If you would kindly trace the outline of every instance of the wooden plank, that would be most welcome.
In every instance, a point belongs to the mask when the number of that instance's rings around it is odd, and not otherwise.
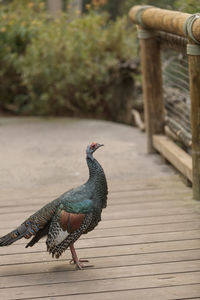
[[[120,236],[129,234],[130,235],[154,233],[169,232],[185,231],[192,230],[200,229],[200,220],[185,222],[176,223],[178,222],[173,223],[161,224],[146,225],[128,226],[129,225],[122,227],[118,227],[119,224],[116,224],[117,229],[116,227],[110,228],[104,228],[98,227],[87,235],[83,235],[80,239],[91,238],[97,238],[115,236]],[[0,235],[1,237],[5,233],[5,229],[0,229]],[[18,241],[14,244],[20,243],[22,243]]]
[[[117,228],[111,228],[95,230],[89,234],[90,238],[94,238],[107,237],[105,236],[111,237],[116,235],[119,236],[126,235],[126,234],[130,235],[147,234],[160,233],[173,232],[184,231],[199,230],[200,228],[200,221],[195,222],[178,223],[176,223],[153,225],[131,227],[133,226],[127,227]],[[83,236],[83,238],[88,238],[88,236]]]
[[[160,179],[155,175],[153,180],[149,178],[144,178],[144,180],[140,179],[138,181],[135,177],[134,181],[131,179],[123,180],[123,177],[120,181],[111,179],[110,181],[108,177],[108,183],[110,188],[109,191],[110,194],[114,193],[125,192],[129,190],[135,191],[143,189],[143,190],[150,189],[161,189],[170,186],[175,189],[176,189],[182,185],[181,181],[178,178],[176,174],[173,174],[169,177],[164,177],[162,182],[157,181],[156,179]],[[6,199],[15,199],[19,200],[22,199],[28,201],[28,200],[37,199],[49,198],[53,199],[58,197],[64,192],[81,184],[81,182],[77,182],[73,184],[61,186],[60,188],[55,190],[55,188],[51,190],[47,189],[40,190],[40,189],[35,190],[29,189],[20,190],[16,190],[17,194],[16,196],[11,190],[6,190],[2,191],[2,198],[6,197]]]
[[[131,244],[150,243],[170,241],[174,241],[194,239],[200,239],[200,234],[199,229],[188,230],[184,231],[173,231],[165,232],[151,233],[130,234],[127,229],[126,235],[120,235],[116,234],[112,236],[102,236],[98,238],[95,238],[88,233],[85,238],[81,238],[78,242],[80,248],[91,247],[105,247],[126,244]],[[23,253],[24,251],[24,247],[28,241],[26,239],[22,239],[14,244],[10,248],[10,253],[12,253],[12,249],[15,249],[15,251],[20,252],[21,249]],[[0,250],[0,254],[8,253],[8,248],[3,246]],[[42,242],[37,244],[38,250],[42,250],[40,244],[45,244],[43,239]],[[29,247],[25,251],[32,251],[34,248]]]
[[[118,202],[122,203],[122,199],[124,201],[132,199],[135,203],[136,202],[144,203],[154,201],[152,202],[158,201],[163,202],[166,200],[173,201],[177,199],[189,200],[193,198],[192,197],[191,189],[189,188],[185,189],[183,186],[183,189],[172,190],[171,189],[169,194],[169,189],[155,190],[152,193],[152,190],[148,191],[144,191],[143,194],[141,189],[141,191],[133,192],[132,191],[120,193],[116,193],[111,195],[109,193],[108,198],[108,203],[118,203]],[[1,200],[0,207],[11,208],[15,205],[18,207],[25,208],[32,207],[36,207],[36,209],[48,203],[48,200],[41,199],[41,200],[36,199],[32,199],[32,201],[19,201],[22,199],[16,200],[15,199],[9,200],[4,200],[3,202],[1,198]]]
[[[133,219],[134,218],[128,219],[118,219],[117,223],[112,220],[104,220],[103,216],[103,221],[100,223],[96,229],[97,230],[101,228],[105,228],[104,229],[108,228],[128,226],[134,226],[134,227],[143,225],[146,226],[158,224],[178,223],[179,222],[186,222],[194,220],[199,220],[199,215],[197,214],[181,214],[177,215],[165,216],[141,217],[137,218]]]
[[[135,266],[164,263],[172,263],[187,261],[188,263],[193,261],[200,260],[200,253],[199,249],[195,250],[187,250],[152,253],[134,255],[134,254],[125,255],[109,256],[105,257],[105,256],[93,258],[92,257],[91,261],[94,266],[93,269],[113,267],[128,266],[135,265]],[[0,277],[9,276],[19,275],[24,274],[38,274],[49,272],[59,272],[74,269],[74,266],[70,265],[68,260],[64,256],[58,260],[54,260],[49,257],[50,261],[44,261],[21,263],[17,264],[3,265],[0,266]]]
[[[183,202],[191,204],[192,197],[191,190],[190,190],[189,194],[186,190],[186,192],[182,191],[183,192],[176,191],[172,194],[167,195],[167,191],[162,190],[164,191],[161,192],[156,194],[147,193],[146,195],[145,191],[143,196],[141,191],[140,195],[139,193],[135,194],[129,193],[125,195],[116,194],[116,196],[111,198],[109,195],[108,201],[108,205],[111,206],[119,205],[123,203],[125,205],[130,203],[131,204],[144,204],[159,203],[169,202],[169,206],[171,201],[172,202],[176,202],[183,201]],[[14,213],[19,211],[20,212],[34,212],[42,207],[48,203],[48,201],[38,203],[40,202],[25,203],[17,202],[13,200],[9,202],[7,201],[3,203],[3,201],[0,206],[0,214],[2,214],[7,211],[8,212],[13,214]],[[16,211],[12,209],[14,204],[16,208]]]
[[[170,185],[162,188],[157,188],[151,187],[145,188],[147,189],[141,187],[137,189],[134,189],[134,182],[132,186],[133,187],[130,187],[125,190],[117,190],[113,191],[113,192],[109,190],[109,199],[114,199],[123,197],[132,196],[144,197],[144,195],[151,196],[157,195],[172,196],[180,194],[184,194],[191,195],[191,189],[187,187],[181,182],[180,181],[180,186],[176,187],[170,186]],[[29,195],[27,191],[27,197],[22,198],[24,197],[17,198],[14,196],[8,193],[7,195],[1,196],[0,203],[0,205],[12,206],[14,204],[29,205],[36,204],[40,205],[43,203],[45,204],[57,198],[58,195],[39,196],[40,195],[36,196],[35,195],[30,197],[30,190]],[[168,188],[170,187],[170,191]]]
[[[191,189],[191,188],[186,187],[182,182],[179,188],[174,189],[169,186],[171,188],[155,189],[143,189],[135,190],[131,189],[123,191],[109,192],[109,196],[108,194],[109,199],[113,200],[118,199],[116,198],[123,199],[129,197],[134,197],[134,198],[138,197],[142,200],[140,201],[145,201],[150,198],[157,197],[163,199],[160,197],[169,198],[174,198],[175,196],[179,197],[184,196],[192,196]],[[38,209],[41,205],[44,205],[51,201],[57,197],[42,197],[40,198],[36,197],[28,198],[24,198],[16,199],[15,197],[11,197],[9,194],[9,198],[5,197],[4,198],[2,197],[0,201],[0,205],[2,206],[6,206],[21,205],[25,207],[27,207],[30,205],[35,204],[33,205],[38,205]]]
[[[135,178],[134,179],[125,177],[120,179],[108,178],[109,194],[125,192],[128,190],[136,191],[140,190],[159,189],[159,190],[170,186],[173,189],[178,189],[178,187],[184,187],[179,178],[176,174],[172,174],[169,176],[163,176],[162,181],[159,181],[160,178],[156,174],[151,178],[143,178],[139,179]],[[3,190],[1,192],[1,196],[0,203],[4,197],[8,200],[14,199],[15,200],[22,200],[28,202],[34,199],[54,199],[60,196],[64,192],[68,190],[81,184],[82,183],[78,181],[72,184],[65,183],[65,184],[58,187],[54,187],[51,189],[46,189],[45,187],[42,189],[27,189],[19,190],[15,189]]]
[[[188,206],[186,205],[191,206],[194,204],[188,199],[188,196],[184,196],[177,199],[177,197],[173,197],[172,199],[166,199],[166,201],[158,199],[150,199],[145,202],[146,201],[143,202],[146,208],[155,207],[163,207],[167,208],[167,207]],[[38,210],[43,206],[41,204],[40,207],[37,203],[37,205],[31,205],[25,206],[21,205],[17,205],[14,211],[10,209],[13,207],[11,206],[1,206],[0,209],[0,215],[7,215],[5,214],[11,215],[15,215],[19,212],[20,213],[24,213],[29,214],[29,215]],[[130,206],[130,205],[134,208],[141,207],[141,202],[143,201],[140,202],[138,198],[136,201],[134,197],[126,197],[128,198],[123,198],[123,206],[126,207]],[[122,206],[121,205],[122,200],[120,199],[115,199],[111,201],[111,199],[109,199],[108,205],[107,207],[115,209],[116,209]]]
[[[185,176],[191,181],[193,180],[192,177],[192,158],[172,141],[167,137],[163,135],[154,135],[153,138],[153,145],[155,148],[157,150],[174,166]]]
[[[188,201],[186,201],[176,200],[171,203],[166,201],[167,202],[159,202],[145,203],[145,210],[150,213],[154,211],[156,214],[157,210],[160,210],[160,215],[164,215],[166,211],[171,212],[171,211],[176,213],[181,210],[183,213],[186,212],[196,212],[200,211],[200,206],[199,206]],[[123,214],[128,217],[130,215],[129,211],[138,212],[137,216],[141,215],[141,212],[142,208],[140,203],[128,202],[130,203],[124,203],[123,206],[123,210],[122,212],[121,205],[116,203],[113,206],[112,203],[108,203],[107,209],[103,211],[103,216],[105,216],[105,220],[109,218],[110,214],[117,214],[120,216],[119,219],[123,217]],[[0,216],[1,219],[0,224],[5,224],[5,220],[6,220],[11,217],[15,219],[15,221],[18,220],[21,222],[28,217],[37,211],[38,209],[33,208],[27,209],[19,209],[15,211],[9,212],[8,208],[7,210],[2,208]],[[133,216],[134,218],[134,214],[133,212]]]
[[[102,235],[98,237],[100,238],[95,238],[92,234],[88,233],[87,235],[83,235],[83,237],[86,237],[80,239],[82,247],[85,247],[85,244],[90,244],[91,246],[100,247],[104,246],[104,244],[108,246],[111,245],[118,245],[121,240],[122,245],[124,241],[127,245],[128,241],[130,244],[137,243],[142,243],[145,241],[146,243],[150,243],[152,242],[173,240],[176,238],[177,242],[178,240],[187,239],[196,239],[200,238],[199,225],[198,225],[196,229],[186,230],[182,231],[180,230],[161,232],[157,232],[153,233],[152,232],[144,233],[140,232],[137,234],[131,234],[128,229],[126,230],[125,234],[121,234],[121,236],[117,234],[118,230],[116,230],[116,234],[112,236],[108,235]],[[20,247],[25,245],[28,241],[25,239],[20,239],[22,240],[18,241],[14,244],[16,248],[18,244],[19,248]],[[0,248],[0,254],[4,253],[6,248],[8,247],[4,247]],[[28,249],[31,250],[31,248]]]
[[[192,240],[170,241],[162,242],[148,243],[117,245],[119,246],[96,247],[92,248],[89,244],[87,248],[80,248],[79,245],[80,241],[76,242],[76,248],[78,253],[80,257],[88,258],[105,257],[111,256],[132,255],[140,255],[146,253],[155,253],[175,251],[192,250],[200,249],[200,239],[194,239]],[[28,263],[32,262],[32,263],[44,261],[52,261],[51,256],[46,252],[46,248],[44,244],[44,251],[40,252],[36,250],[41,246],[38,245],[37,244],[31,252],[25,250],[29,250],[24,248],[24,253],[16,253],[4,255],[1,255],[0,265],[8,265]],[[68,249],[63,256],[65,258],[71,259],[71,255]]]
[[[39,282],[40,285],[55,284],[65,281],[65,282],[70,283],[77,282],[83,280],[91,281],[98,280],[116,278],[133,277],[142,276],[157,275],[155,276],[166,274],[184,273],[191,272],[196,272],[200,271],[200,260],[194,260],[196,261],[182,262],[175,262],[143,265],[133,266],[129,265],[123,266],[110,267],[102,268],[93,268],[87,269],[87,274],[81,274],[83,273],[71,271],[47,272],[45,274],[29,274],[18,276],[7,276],[1,277],[0,284],[0,289],[5,288],[16,287],[21,286],[25,287],[26,286],[37,286]]]
[[[106,228],[133,226],[147,225],[145,226],[156,224],[164,224],[182,222],[187,222],[193,220],[199,220],[199,215],[197,214],[179,214],[163,216],[158,216],[142,217],[126,219],[122,218],[117,220],[118,221],[114,223],[112,219],[105,220],[104,217],[104,213],[102,216],[103,221],[99,223],[98,227],[94,229],[97,230],[101,228],[107,229]],[[15,220],[10,220],[8,225],[7,222],[0,223],[0,228],[3,230],[2,233],[5,234],[9,231],[18,226],[20,222]]]
[[[172,200],[170,201],[164,201],[164,199],[163,199],[159,201],[154,201],[154,199],[150,200],[150,199],[145,202],[143,202],[145,206],[146,209],[154,208],[159,208],[180,207],[193,207],[195,203],[195,202],[190,201],[188,196],[178,198],[180,197],[174,196]],[[109,199],[108,202],[108,206],[106,210],[104,212],[106,213],[109,208],[109,211],[113,210],[114,211],[119,209],[123,202],[123,208],[126,209],[127,207],[131,209],[140,209],[141,207],[141,203],[138,199],[133,196],[129,198],[117,199]],[[23,206],[19,206],[17,205],[13,211],[10,206],[4,206],[0,207],[0,215],[7,215],[5,214],[14,215],[20,213],[24,213],[31,214],[39,209],[41,206],[33,204],[31,205]]]
[[[134,286],[136,290],[137,289],[141,289],[180,285],[199,284],[200,272],[195,272],[181,273],[162,275],[139,276],[123,278],[123,281],[121,278],[107,279],[87,281],[87,272],[82,271],[82,280],[73,284],[67,282],[65,277],[62,282],[55,284],[49,284],[29,286],[23,286],[23,281],[21,287],[11,288],[1,290],[1,295],[2,299],[16,299],[31,298],[61,295],[65,294],[70,296],[83,293],[98,293],[108,291],[117,291],[131,289],[134,291]]]
[[[103,212],[103,219],[106,220],[114,220],[134,218],[156,216],[160,216],[177,215],[181,213],[182,214],[195,214],[199,213],[200,207],[194,205],[190,207],[182,207],[180,210],[180,207],[169,207],[168,209],[162,208],[155,208],[146,210],[145,211],[143,207],[133,210],[131,210],[127,208],[125,209],[121,209],[107,208],[105,212]],[[15,219],[11,221],[10,220],[9,225],[13,223],[17,225],[20,224],[32,214],[21,213],[17,213],[15,216],[13,213],[12,217]],[[0,227],[4,227],[7,222],[8,216],[6,215],[1,215]]]
[[[127,290],[106,292],[94,293],[86,294],[88,293],[83,293],[78,295],[68,296],[64,294],[60,296],[51,297],[52,300],[58,299],[75,300],[82,300],[114,300],[118,299],[135,300],[146,300],[148,299],[161,300],[159,299],[166,300],[172,299],[177,300],[190,300],[194,299],[196,300],[200,299],[200,284],[188,284],[184,285],[181,285],[151,288],[141,289],[134,288],[134,289]],[[47,297],[37,298],[38,299],[49,299],[48,295]]]
[[[132,245],[154,243],[159,243],[173,241],[190,240],[199,239],[199,247],[200,245],[200,230],[190,230],[192,231],[187,231],[158,233],[154,233],[134,235],[127,235],[108,237],[102,237],[97,239],[93,238],[89,238],[89,233],[87,239],[81,239],[77,241],[77,247],[81,249],[89,247],[95,248],[98,247],[106,247],[113,246],[128,245]],[[30,247],[25,250],[25,244],[26,244],[25,240],[21,240],[21,242],[12,245],[9,249],[9,251],[7,247],[0,247],[0,255],[12,254],[17,253],[23,253],[25,254],[29,252],[38,251],[43,251],[46,249],[46,245],[44,245],[44,241],[34,246],[34,248]]]

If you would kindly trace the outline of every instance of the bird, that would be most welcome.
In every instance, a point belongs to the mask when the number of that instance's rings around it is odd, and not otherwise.
[[[93,157],[93,154],[96,150],[105,145],[94,142],[86,147],[86,160],[89,172],[89,178],[85,183],[64,193],[60,196],[47,204],[37,211],[23,222],[23,223],[11,232],[0,238],[0,246],[8,246],[20,239],[23,238],[27,239],[32,238],[25,247],[32,247],[42,238],[46,236],[47,251],[51,254],[53,258],[59,258],[65,250],[70,249],[72,257],[71,263],[75,264],[77,269],[82,269],[91,265],[83,264],[89,260],[79,259],[73,244],[77,241],[82,234],[85,234],[93,230],[101,220],[102,209],[106,208],[107,204],[108,187],[106,177],[103,169],[99,162]]]

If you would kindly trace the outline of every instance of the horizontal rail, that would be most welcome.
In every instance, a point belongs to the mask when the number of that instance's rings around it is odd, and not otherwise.
[[[191,181],[193,180],[192,171],[192,159],[190,155],[188,154],[167,137],[163,135],[153,135],[153,144],[154,148],[158,151],[177,169],[186,177]]]
[[[141,18],[143,25],[149,29],[162,31],[178,35],[185,37],[185,34],[183,28],[184,22],[192,15],[187,13],[183,13],[179,11],[175,11],[157,8],[155,7],[148,7],[148,8],[142,11]],[[135,6],[130,10],[129,15],[133,23],[141,25],[138,21],[138,12],[145,6],[141,6],[137,5],[139,6]],[[199,41],[200,41],[200,18],[197,18],[193,24],[192,29],[193,34],[195,38]]]

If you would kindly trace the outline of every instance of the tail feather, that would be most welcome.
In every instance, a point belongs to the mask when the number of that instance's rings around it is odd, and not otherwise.
[[[36,236],[34,236],[31,240],[25,247],[25,248],[32,247],[33,247],[35,243],[36,243],[40,240],[40,236],[39,238],[37,234]]]
[[[50,225],[50,221],[43,229],[39,230],[36,234],[31,240],[25,247],[26,248],[34,246],[34,244],[38,242],[41,238],[47,235],[49,230]]]
[[[2,246],[6,246],[11,245],[11,244],[25,236],[27,232],[27,226],[26,228],[25,224],[20,225],[18,228],[17,228],[6,235],[0,238],[0,247]]]
[[[27,244],[27,247],[32,246],[42,237],[47,234],[46,230],[50,228],[49,227],[48,223],[49,223],[57,208],[60,203],[60,199],[58,198],[49,203],[43,207],[27,219],[18,227],[17,228],[6,235],[0,238],[0,247],[10,245],[16,241],[24,237],[24,238],[28,239],[32,236],[34,236],[32,240]]]
[[[27,221],[23,223],[18,227],[17,228],[6,235],[0,238],[0,247],[2,246],[6,246],[10,245],[16,241],[24,237],[24,238],[28,239],[32,236],[37,234],[36,233],[39,231],[39,227],[37,225],[33,224],[29,221]]]

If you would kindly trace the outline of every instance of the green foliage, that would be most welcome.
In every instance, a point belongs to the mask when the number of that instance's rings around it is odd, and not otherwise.
[[[122,0],[120,1],[123,2],[124,6],[123,7],[123,11],[124,13],[128,13],[129,9],[135,5],[150,5],[155,6],[160,8],[176,10],[183,11],[189,13],[196,13],[200,11],[200,1],[198,0],[124,0],[126,1]],[[115,1],[110,0],[108,2],[112,3]]]
[[[160,8],[176,10],[182,11],[190,13],[196,13],[200,11],[200,1],[198,0],[107,0],[105,5],[100,6],[99,9],[101,11],[106,11],[108,12],[112,19],[114,19],[118,16],[125,14],[127,15],[131,7],[135,6],[136,5],[150,5],[155,6]],[[83,7],[86,12],[86,7],[87,5],[92,3],[94,1],[92,0],[83,0]]]
[[[85,16],[71,20],[64,14],[58,19],[53,20],[47,17],[43,10],[43,5],[38,1],[22,8],[15,10],[6,8],[1,12],[0,31],[1,64],[0,79],[2,83],[1,88],[1,101],[0,108],[5,109],[13,109],[18,112],[41,114],[61,114],[68,113],[76,115],[84,113],[88,115],[92,113],[100,114],[106,111],[110,100],[110,95],[105,92],[111,76],[119,62],[129,59],[134,55],[134,33],[132,27],[128,29],[126,17],[119,19],[115,22],[108,21],[107,15],[98,15],[92,12]]]
[[[175,8],[178,10],[189,13],[193,14],[199,12],[200,12],[200,4],[199,0],[176,0],[175,3]]]
[[[111,18],[112,19],[116,19],[116,17],[121,16],[125,13],[127,15],[131,7],[132,7],[136,5],[151,5],[156,6],[161,8],[172,9],[174,8],[174,4],[175,0],[127,0],[107,0],[105,4],[99,7],[99,11],[104,11],[108,12]],[[92,3],[95,0],[83,0],[83,6],[85,11],[87,11],[86,9],[87,5]],[[192,1],[196,1],[198,0],[194,0]]]
[[[0,109],[7,108],[16,111],[20,110],[22,106],[24,106],[27,101],[27,92],[26,88],[23,84],[18,66],[21,59],[25,53],[27,47],[30,43],[34,35],[37,35],[41,21],[40,21],[38,16],[42,17],[44,12],[44,4],[39,1],[30,2],[20,1],[13,1],[12,4],[1,6],[0,15],[0,79],[1,83],[0,88],[0,93],[1,97],[0,102]]]
[[[130,0],[126,0],[124,3],[124,7],[127,12],[132,6],[137,5],[150,5],[161,8],[166,9],[174,9],[174,4],[176,0],[145,0],[147,1],[141,0],[133,0],[135,1]]]

